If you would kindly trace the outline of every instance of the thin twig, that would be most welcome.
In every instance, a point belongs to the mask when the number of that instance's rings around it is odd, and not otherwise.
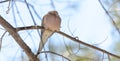
[[[51,5],[55,11],[56,10],[56,6],[55,8],[56,4],[55,6],[54,1],[53,0],[49,0],[51,1]]]
[[[34,25],[36,25],[35,18],[34,18],[31,10],[30,9],[28,2],[25,0],[24,0],[26,4],[27,8],[29,11],[31,17],[33,21]]]
[[[6,30],[1,37],[0,40],[0,52],[1,50],[2,44],[2,40],[4,36],[7,32]]]
[[[109,54],[107,54],[108,58],[108,61],[111,61]]]
[[[10,7],[12,3],[12,0],[9,0],[9,3],[7,8],[8,8],[6,12],[8,14],[10,10]]]
[[[113,24],[116,30],[118,31],[118,32],[120,36],[120,33],[119,29],[116,24],[114,20],[107,10],[106,10],[101,1],[102,0],[98,0],[101,5],[103,9],[111,20],[111,21]]]
[[[108,35],[104,40],[98,43],[92,45],[99,45],[105,42],[106,40],[107,42],[108,37]]]
[[[62,57],[68,60],[68,61],[72,61],[71,60],[64,56],[54,52],[48,51],[42,51],[38,53],[49,53],[57,55]]]
[[[104,53],[103,51],[102,60],[103,61],[104,61]]]

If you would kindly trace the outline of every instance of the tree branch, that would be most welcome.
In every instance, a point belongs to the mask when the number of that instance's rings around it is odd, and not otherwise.
[[[114,20],[107,10],[107,8],[106,10],[101,1],[102,0],[98,0],[101,6],[105,12],[111,20],[112,23],[116,30],[117,30],[120,36],[120,31],[116,24]]]
[[[0,3],[4,3],[9,1],[11,0],[7,0],[3,1],[0,1]]]
[[[24,49],[25,52],[28,56],[31,61],[39,61],[39,60],[34,54],[34,52],[33,54],[31,50],[21,38],[14,27],[8,23],[5,19],[0,16],[0,25],[2,25],[6,30],[7,31],[9,32],[11,36],[12,36],[22,49]]]
[[[97,50],[107,54],[108,55],[110,55],[119,59],[120,59],[120,56],[113,54],[103,49],[97,47],[93,45],[89,44],[77,39],[77,38],[72,37],[68,35],[63,32],[59,31],[56,31],[56,33],[58,33],[76,42],[84,45]],[[20,27],[16,28],[16,30],[17,32],[23,30],[38,29],[45,29],[43,27],[39,26],[28,26],[24,27]]]

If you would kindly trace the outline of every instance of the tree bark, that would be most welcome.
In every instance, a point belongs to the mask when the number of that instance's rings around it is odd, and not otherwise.
[[[17,32],[16,29],[3,18],[0,16],[0,25],[4,27],[6,30],[6,31],[10,32],[9,33],[15,40],[19,45],[25,52],[28,56],[30,60],[31,61],[39,61],[39,60],[35,54],[34,56],[34,54],[24,41],[22,39]]]

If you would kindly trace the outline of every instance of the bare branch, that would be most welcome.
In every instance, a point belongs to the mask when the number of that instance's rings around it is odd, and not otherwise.
[[[120,31],[115,22],[113,18],[111,17],[113,16],[110,16],[109,12],[106,10],[101,1],[102,0],[98,0],[101,5],[103,9],[111,20],[112,23],[117,31],[118,31],[118,32],[120,36]]]
[[[0,1],[0,3],[4,3],[9,1],[11,0],[7,0],[3,1]]]
[[[33,54],[31,50],[25,43],[24,41],[23,43],[23,41],[19,35],[14,27],[8,23],[5,19],[0,16],[0,25],[4,27],[6,30],[7,31],[9,32],[11,36],[12,36],[22,49],[24,49],[24,50],[28,56],[31,61],[39,61],[39,60],[34,54],[34,52]]]
[[[83,41],[76,38],[72,37],[68,35],[63,32],[59,31],[56,31],[56,33],[58,33],[76,42],[84,45],[97,50],[112,56],[117,58],[120,59],[120,56],[113,54],[103,49],[97,47],[93,45],[83,42]],[[44,27],[38,26],[28,26],[26,27],[22,27],[16,28],[16,31],[26,30],[33,29],[44,29]]]
[[[120,59],[120,56],[113,54],[103,49],[97,47],[93,45],[89,44],[77,39],[66,34],[60,31],[58,31],[56,32],[64,36],[65,36],[70,39],[76,42],[84,45],[97,50],[105,53],[117,58]]]
[[[24,27],[17,27],[16,30],[17,32],[22,30],[26,30],[35,29],[44,29],[44,27],[40,26],[28,26]]]

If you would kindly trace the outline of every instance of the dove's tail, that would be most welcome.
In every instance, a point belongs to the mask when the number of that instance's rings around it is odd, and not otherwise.
[[[43,51],[41,50],[45,47],[44,46],[48,39],[54,32],[49,30],[44,30],[42,34],[41,35],[41,40],[39,44],[38,52]]]

